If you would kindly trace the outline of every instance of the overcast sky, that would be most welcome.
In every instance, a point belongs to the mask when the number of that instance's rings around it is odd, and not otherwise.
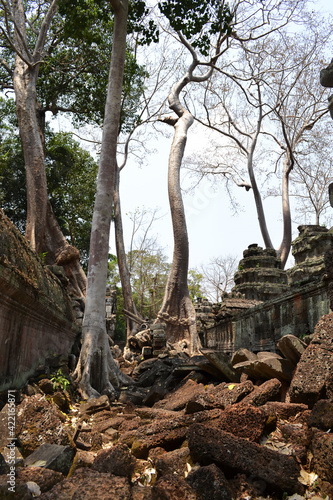
[[[247,192],[243,189],[237,187],[234,191],[241,209],[236,215],[232,209],[226,192],[222,185],[218,186],[213,189],[208,181],[204,181],[197,186],[195,190],[190,193],[184,193],[184,197],[190,248],[190,268],[197,267],[208,262],[212,257],[231,255],[236,256],[241,260],[243,251],[252,243],[256,243],[263,247],[263,241],[260,233],[252,191]],[[173,239],[167,191],[167,174],[168,158],[172,138],[167,139],[161,136],[151,145],[156,148],[157,152],[149,155],[145,165],[140,169],[133,159],[129,161],[121,176],[121,196],[124,221],[126,244],[129,245],[132,223],[125,213],[134,212],[136,208],[160,209],[159,214],[166,214],[155,223],[152,229],[152,234],[158,235],[158,241],[171,261],[173,249]],[[278,247],[282,238],[281,204],[281,198],[269,198],[264,201],[267,220],[274,246]],[[205,145],[205,141],[193,126],[189,131],[186,153]],[[323,0],[318,3],[318,7],[322,12],[327,11],[333,12],[332,0]],[[298,235],[297,224],[293,224],[293,239]],[[293,259],[290,257],[288,265],[293,265]],[[114,252],[114,244],[111,240],[111,251]]]

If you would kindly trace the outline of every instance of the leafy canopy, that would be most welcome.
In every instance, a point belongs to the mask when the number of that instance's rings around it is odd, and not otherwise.
[[[82,263],[85,267],[88,258],[89,244],[93,206],[98,165],[86,150],[82,149],[69,133],[54,133],[47,128],[45,136],[45,159],[49,198],[56,217],[61,228],[68,241],[80,250]],[[16,119],[14,101],[0,98],[0,203],[7,216],[15,223],[22,233],[24,233],[26,220],[26,184],[24,159]]]
[[[193,47],[198,48],[203,55],[208,56],[211,45],[211,37],[219,33],[230,34],[233,16],[228,4],[220,0],[193,0],[181,2],[177,0],[167,0],[157,3],[162,14],[166,16],[172,28],[176,31],[181,33],[191,43]]]

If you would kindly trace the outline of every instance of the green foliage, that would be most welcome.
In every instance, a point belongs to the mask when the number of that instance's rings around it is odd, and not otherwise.
[[[50,111],[55,114],[61,111],[72,113],[72,118],[77,124],[88,123],[102,124],[105,106],[112,46],[113,15],[109,0],[59,0],[59,8],[49,28],[43,52],[43,59],[39,69],[39,75],[37,85],[37,96],[41,112]],[[132,128],[138,119],[136,111],[143,90],[144,80],[148,76],[145,68],[136,62],[135,52],[128,46],[125,65],[121,122],[122,131]],[[29,1],[24,4],[27,21],[26,30],[28,47],[32,53],[45,15],[49,6],[49,2],[43,2],[36,9],[36,2]],[[158,40],[158,33],[155,25],[144,21],[147,12],[143,0],[136,0],[130,10],[133,11],[131,26],[140,32],[140,44]],[[15,53],[5,36],[0,36],[0,58],[7,63],[9,68],[14,71]],[[0,89],[13,88],[11,77],[0,62]],[[12,32],[12,27],[3,21],[0,14],[0,26],[5,34],[8,28]],[[141,13],[142,17],[137,17]]]
[[[50,379],[53,384],[53,389],[59,389],[59,388],[65,391],[67,387],[70,383],[69,379],[64,375],[63,376],[62,371],[63,370],[59,369],[56,374],[51,377],[51,379]]]
[[[176,0],[166,0],[158,3],[161,13],[165,15],[169,21],[172,28],[176,31],[182,33],[184,37],[190,41],[194,48],[198,48],[203,55],[208,56],[211,45],[211,37],[221,32],[227,34],[231,34],[231,24],[233,19],[233,15],[230,10],[229,5],[219,0],[195,0],[180,2]]]
[[[201,290],[203,279],[203,274],[202,274],[196,269],[190,269],[188,273],[188,287],[190,295],[191,301],[195,301],[200,298],[203,298],[202,290]]]
[[[45,264],[46,262],[46,257],[48,252],[42,252],[44,253],[39,253],[38,255],[42,263]]]
[[[69,133],[54,133],[47,130],[45,136],[45,157],[49,199],[60,226],[67,240],[80,250],[82,266],[86,267],[89,250],[91,224],[94,201],[97,172],[98,166],[88,152],[82,149]],[[15,115],[12,101],[0,99],[0,117],[4,117],[0,124],[0,204],[9,218],[16,224],[20,231],[24,234],[26,219],[26,188],[24,158],[18,131],[14,126],[15,122]]]
[[[133,299],[138,311],[143,318],[151,319],[155,318],[163,299],[165,286],[170,268],[170,264],[167,262],[167,258],[159,247],[152,250],[133,250],[127,254],[127,259],[131,275],[131,282],[133,293]]]
[[[54,113],[61,111],[69,111],[73,113],[73,119],[77,124],[94,122],[99,125],[103,123],[112,46],[113,17],[109,2],[103,0],[97,1],[86,0],[82,1],[73,1],[61,0],[59,6],[59,12],[50,28],[57,42],[50,49],[40,69],[37,92],[39,101],[43,109],[50,110]],[[148,75],[144,67],[137,64],[135,56],[132,50],[128,48],[126,56],[123,91],[123,99],[121,115],[121,126],[123,130],[128,130],[133,126],[138,118],[136,112],[138,102],[142,93],[144,80]]]

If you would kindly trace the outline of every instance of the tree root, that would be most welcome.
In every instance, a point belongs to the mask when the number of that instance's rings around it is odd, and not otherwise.
[[[121,371],[112,356],[105,329],[92,328],[87,330],[84,334],[82,347],[78,364],[73,374],[73,379],[78,385],[78,389],[82,397],[86,399],[97,398],[105,394],[113,401],[117,396],[117,392],[123,384],[130,385],[134,385],[132,379]]]

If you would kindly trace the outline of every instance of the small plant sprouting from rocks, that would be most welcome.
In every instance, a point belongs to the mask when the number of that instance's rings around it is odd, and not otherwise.
[[[70,382],[62,373],[61,369],[59,369],[56,374],[57,375],[53,375],[50,380],[52,381],[53,385],[53,389],[61,388],[64,392],[70,383]]]
[[[46,257],[48,252],[42,252],[44,253],[39,253],[38,255],[43,265],[47,264],[46,263]]]

